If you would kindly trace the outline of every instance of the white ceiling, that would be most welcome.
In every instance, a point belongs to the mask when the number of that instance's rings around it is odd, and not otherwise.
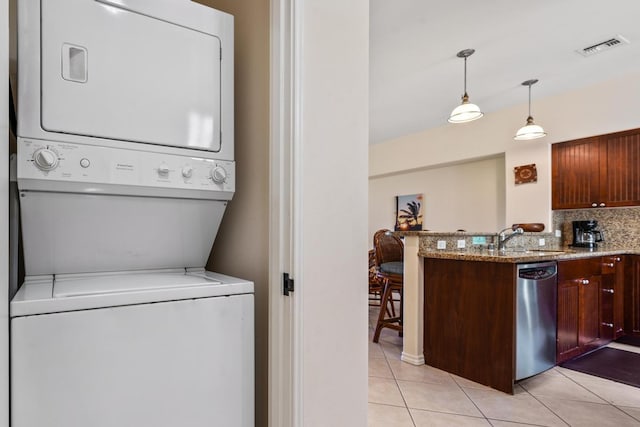
[[[527,88],[520,83],[534,77],[540,80],[532,89],[532,112],[535,118],[535,100],[640,71],[640,0],[488,0],[437,1],[433,0],[370,0],[370,143],[376,143],[431,128],[447,125],[447,119],[452,109],[459,104],[463,89],[463,60],[455,56],[458,51],[468,48],[477,50],[467,61],[467,88],[471,103],[477,104],[486,113],[521,104],[523,108],[523,125],[527,114]],[[624,37],[631,42],[586,58],[574,52],[617,35]]]

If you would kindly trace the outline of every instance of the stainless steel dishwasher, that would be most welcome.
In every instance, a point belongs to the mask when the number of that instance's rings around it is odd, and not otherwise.
[[[516,303],[516,380],[526,378],[546,370],[554,366],[556,361],[557,298],[557,267],[556,262],[543,262],[527,264],[517,264]]]

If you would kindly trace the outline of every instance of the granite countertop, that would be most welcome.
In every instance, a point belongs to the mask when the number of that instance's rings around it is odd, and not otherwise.
[[[498,262],[509,263],[534,262],[562,260],[567,260],[601,256],[608,256],[630,254],[640,255],[640,250],[621,247],[617,247],[605,245],[592,250],[579,248],[565,247],[557,249],[534,249],[522,251],[518,251],[508,250],[504,252],[500,252],[497,250],[477,249],[473,248],[464,250],[419,250],[418,255],[425,258],[450,259],[473,261]]]

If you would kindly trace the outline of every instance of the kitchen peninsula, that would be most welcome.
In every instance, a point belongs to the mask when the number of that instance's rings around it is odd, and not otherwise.
[[[508,393],[513,393],[516,365],[515,348],[516,326],[516,272],[519,264],[557,261],[559,266],[558,297],[558,361],[566,360],[601,344],[604,339],[613,339],[624,331],[636,332],[638,323],[640,250],[603,245],[597,250],[575,250],[560,246],[549,233],[525,233],[526,247],[535,249],[502,252],[486,250],[486,245],[473,245],[479,241],[491,242],[496,233],[458,233],[402,232],[405,240],[404,277],[404,335],[402,360],[412,364],[427,364]],[[577,303],[586,304],[585,309],[600,313],[592,320],[578,319]],[[436,249],[437,240],[445,240],[449,248],[458,246],[457,241],[465,240],[464,249]],[[540,249],[530,243],[544,236],[550,244]],[[606,312],[615,304],[621,312],[624,303],[625,318]],[[603,297],[609,293],[616,299],[608,304]]]

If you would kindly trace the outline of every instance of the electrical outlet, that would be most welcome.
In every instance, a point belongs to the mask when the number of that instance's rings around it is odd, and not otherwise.
[[[543,238],[539,238],[539,246],[544,246],[545,244],[545,239]]]
[[[462,249],[465,248],[465,240],[461,239],[462,240],[457,240],[457,247],[458,249]]]
[[[442,240],[438,240],[437,243],[437,249],[446,249],[446,241]]]
[[[555,237],[559,237],[558,238],[562,236],[562,234],[561,230],[555,230]]]

